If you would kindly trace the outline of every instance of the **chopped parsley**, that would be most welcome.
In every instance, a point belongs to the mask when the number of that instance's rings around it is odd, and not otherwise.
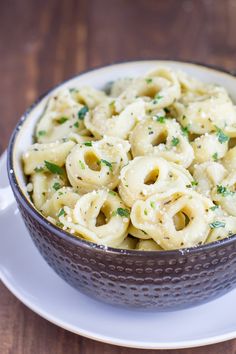
[[[76,122],[74,125],[74,127],[79,128],[79,122]]]
[[[166,118],[163,116],[155,116],[157,122],[161,123],[161,124],[165,123]]]
[[[78,161],[81,168],[82,169],[84,170],[85,168],[85,164],[80,160]]]
[[[57,120],[57,122],[60,124],[64,124],[67,120],[68,122],[68,118],[66,117],[62,117]]]
[[[189,129],[189,127],[187,126],[185,127],[181,127],[181,130],[183,134],[184,135],[188,137]]]
[[[109,191],[108,193],[113,196],[116,196],[118,194],[114,191]]]
[[[83,145],[90,147],[92,147],[92,142],[90,141],[86,141],[88,142],[84,142]]]
[[[221,144],[228,142],[229,138],[220,128],[216,127],[217,132],[218,140]]]
[[[62,175],[64,172],[63,168],[62,168],[59,166],[55,164],[45,160],[45,162],[44,160],[45,166],[51,173],[56,174]]]
[[[62,228],[64,225],[60,222],[56,222],[56,226]]]
[[[154,104],[159,103],[157,102],[163,98],[164,97],[158,94],[156,95],[155,96],[153,102]]]
[[[212,156],[212,157],[215,162],[218,161],[219,157],[218,159],[218,154],[216,151]]]
[[[197,186],[198,184],[198,182],[194,180],[195,181],[191,181],[191,185],[193,186]]]
[[[102,159],[100,160],[101,164],[107,165],[105,166],[109,167],[110,171],[112,171],[112,164],[106,160]]]
[[[220,207],[217,205],[212,206],[214,207],[210,207],[210,210],[214,211]]]
[[[38,131],[38,136],[45,136],[47,132],[45,130],[42,130]]]
[[[78,113],[78,119],[83,120],[84,120],[85,116],[88,111],[88,107],[86,106],[85,106],[81,108]]]
[[[79,90],[75,88],[70,88],[69,90],[71,93],[76,92],[74,93],[79,92]]]
[[[151,208],[153,208],[154,210],[155,206],[155,202],[151,201],[150,204]]]
[[[152,83],[152,79],[150,78],[146,78],[145,80],[147,84]]]
[[[56,191],[60,189],[61,188],[61,184],[59,182],[55,182],[53,185],[53,189],[57,190]]]
[[[147,209],[144,209],[144,214],[147,215],[148,214]]]
[[[63,216],[67,215],[66,214],[65,210],[63,209],[65,208],[61,208],[58,214],[58,217]]]
[[[42,167],[35,167],[34,170],[36,172],[43,172],[44,170],[44,168]]]
[[[224,186],[220,185],[217,185],[217,193],[222,195],[224,197],[231,196],[235,193],[229,190]]]
[[[226,224],[224,223],[226,222],[217,221],[215,221],[209,224],[210,228],[215,229],[216,228],[220,228],[220,227],[224,228]]]
[[[118,215],[122,217],[126,217],[128,218],[130,214],[129,210],[127,209],[125,209],[120,207],[115,211],[114,211],[112,215],[114,216]]]
[[[177,146],[178,145],[180,141],[179,138],[175,137],[173,137],[171,141],[172,146]]]

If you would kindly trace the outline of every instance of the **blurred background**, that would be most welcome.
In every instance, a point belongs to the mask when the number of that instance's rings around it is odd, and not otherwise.
[[[218,65],[230,69],[236,69],[235,55],[236,51],[235,39],[236,27],[236,0],[230,0],[1,0],[0,17],[0,102],[1,110],[0,129],[2,133],[0,144],[1,151],[5,148],[11,131],[20,115],[34,99],[55,84],[83,70],[117,61],[144,58],[170,58],[199,61],[205,63]]]
[[[0,153],[6,148],[12,130],[22,113],[36,98],[54,85],[84,70],[118,61],[137,59],[178,59],[195,61],[219,66],[234,71],[236,70],[236,0],[0,0],[0,106],[1,110],[0,123]],[[66,332],[48,323],[27,309],[0,284],[0,353],[35,353],[34,348],[38,348],[37,353],[47,353],[50,343],[50,353],[65,353],[69,344],[71,353],[77,352],[77,347],[81,345],[81,353],[111,353],[109,345],[98,344]],[[226,347],[222,345],[211,347],[207,353],[222,353]],[[141,353],[141,351],[114,349],[113,353]],[[228,353],[234,353],[233,344],[228,343]],[[187,353],[204,353],[193,349]],[[85,342],[87,350],[82,347]],[[26,343],[28,350],[24,350]]]

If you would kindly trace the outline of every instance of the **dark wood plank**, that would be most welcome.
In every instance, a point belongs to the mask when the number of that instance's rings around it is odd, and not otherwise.
[[[129,60],[141,58],[172,58],[198,61],[221,66],[230,69],[236,69],[235,59],[236,55],[235,35],[236,31],[236,2],[232,0],[117,0],[20,0],[2,0],[1,4],[0,19],[0,106],[1,110],[0,123],[0,153],[6,148],[12,129],[23,112],[34,100],[37,96],[57,83],[85,69],[121,60]],[[93,341],[68,332],[44,320],[20,303],[4,286],[0,284],[0,354],[33,354],[61,353],[104,354],[140,354],[146,351],[118,347]],[[157,353],[174,354],[231,354],[236,353],[236,340],[201,348],[163,351]],[[158,352],[150,349],[149,354],[153,354]]]

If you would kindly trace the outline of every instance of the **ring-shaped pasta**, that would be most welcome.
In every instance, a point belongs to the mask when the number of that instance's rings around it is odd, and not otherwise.
[[[213,218],[213,213],[210,208],[214,205],[211,200],[202,196],[198,193],[194,191],[189,191],[185,190],[174,193],[168,197],[161,197],[157,195],[153,195],[145,201],[136,201],[132,207],[131,212],[131,220],[133,225],[137,228],[142,229],[160,246],[164,249],[167,250],[189,247],[204,243],[210,230],[210,225],[209,225]],[[184,225],[176,225],[176,221],[175,216],[180,213],[186,216]]]
[[[144,230],[138,229],[132,225],[132,222],[129,227],[128,233],[134,237],[136,238],[145,240],[150,239],[150,237]]]
[[[193,180],[189,172],[181,166],[158,157],[148,156],[136,157],[126,166],[122,168],[120,175],[119,193],[122,199],[128,206],[132,206],[137,199],[146,200],[150,195],[158,193],[158,195],[165,195],[171,193],[177,189],[191,188],[191,183]]]
[[[210,85],[203,85],[201,90],[193,92],[187,92],[186,94],[182,95],[179,101],[174,103],[173,106],[178,121],[192,133],[199,134],[209,133],[213,131],[217,131],[217,128],[224,130],[226,126],[234,126],[236,123],[236,110],[225,89],[221,87]]]
[[[81,193],[86,193],[96,189],[104,188],[113,189],[118,185],[120,169],[129,161],[128,156],[128,152],[130,148],[130,144],[126,141],[112,137],[106,137],[98,141],[79,144],[76,145],[68,156],[66,162],[66,169],[69,181],[70,181],[71,185]]]
[[[45,202],[52,197],[53,194],[58,190],[63,187],[67,184],[67,179],[65,175],[66,174],[60,175],[48,173],[44,173],[38,172],[40,173],[34,173],[31,178],[32,188],[32,198],[33,202],[37,209],[41,210],[42,207]]]
[[[42,143],[46,143],[51,142],[67,137],[69,133],[74,132],[83,135],[89,134],[84,124],[84,117],[88,111],[88,107],[78,102],[73,98],[72,94],[69,89],[64,89],[54,94],[50,99],[37,125],[36,130],[36,134],[37,142]]]
[[[217,161],[224,157],[227,152],[228,148],[228,141],[224,141],[222,144],[219,140],[220,139],[216,133],[212,134],[205,133],[207,134],[202,135],[198,137],[193,141],[192,140],[191,145],[194,151],[194,163],[202,163],[208,161],[212,161],[210,160]]]
[[[23,155],[24,172],[27,176],[34,173],[41,169],[45,169],[45,161],[49,161],[51,163],[55,164],[61,168],[65,163],[67,156],[70,152],[75,144],[73,141],[67,141],[63,142],[57,141],[52,143],[42,144],[37,143],[30,146],[30,148]]]
[[[116,98],[120,96],[133,82],[135,80],[132,78],[126,77],[128,78],[122,78],[118,79],[110,84],[110,88],[109,93],[110,91],[110,96]]]
[[[217,162],[208,161],[201,164],[195,164],[193,167],[193,177],[196,182],[197,182],[196,190],[204,195],[208,197],[210,197],[211,190],[225,178],[227,174],[227,172],[223,165]]]
[[[98,90],[88,86],[83,86],[85,87],[77,88],[73,88],[69,90],[72,97],[76,102],[81,104],[84,105],[90,109],[93,109],[102,102],[107,99],[107,96],[104,91]]]
[[[74,233],[85,239],[98,244],[102,244],[106,246],[117,247],[123,242],[127,235],[130,218],[129,217],[129,212],[119,197],[104,190],[99,190],[88,193],[80,198],[73,209],[66,208],[65,210],[67,215],[63,215],[59,217],[60,222]]]
[[[69,187],[63,187],[57,191],[48,199],[46,201],[41,208],[42,213],[46,216],[52,217],[53,218],[57,220],[59,219],[60,215],[64,213],[64,207],[74,208],[74,207],[76,203],[80,197],[79,194],[74,191],[73,188]]]
[[[181,130],[179,123],[172,119],[165,119],[165,117],[155,116],[153,118],[149,118],[137,124],[136,126],[130,135],[130,139],[132,154],[134,156],[140,156],[149,155],[162,157],[170,161],[178,163],[187,168],[192,163],[194,156],[193,150],[187,138]]]
[[[138,97],[142,97],[146,103],[146,111],[152,111],[153,113],[159,110],[172,104],[175,100],[179,98],[181,93],[180,88],[179,82],[175,73],[170,68],[162,67],[158,67],[158,68],[149,72],[143,77],[135,79],[133,81],[121,95],[117,98],[116,103],[116,108],[118,112],[131,103]]]
[[[129,133],[134,127],[137,122],[138,121],[145,118],[145,102],[141,99],[136,99],[136,101],[130,104],[118,113],[115,108],[115,101],[111,99],[105,101],[99,105],[91,112],[85,118],[85,124],[87,128],[91,131],[96,138],[100,138],[104,136],[104,135],[118,137],[123,139],[127,138]]]

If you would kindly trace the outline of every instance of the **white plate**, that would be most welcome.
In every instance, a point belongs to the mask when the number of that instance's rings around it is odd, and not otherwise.
[[[43,259],[32,242],[19,213],[16,204],[12,199],[12,195],[8,190],[9,195],[8,199],[10,206],[3,205],[0,198],[0,277],[3,282],[16,297],[32,310],[53,323],[72,332],[103,342],[130,347],[150,349],[172,349],[198,346],[210,344],[231,339],[236,337],[236,308],[235,304],[236,290],[232,291],[226,295],[212,302],[191,309],[165,313],[137,311],[118,308],[98,302],[82,294],[75,290],[58,277]],[[0,188],[5,187],[4,192],[7,193],[8,182],[6,174],[6,154],[0,159]],[[2,190],[0,189],[0,197],[2,196]]]

